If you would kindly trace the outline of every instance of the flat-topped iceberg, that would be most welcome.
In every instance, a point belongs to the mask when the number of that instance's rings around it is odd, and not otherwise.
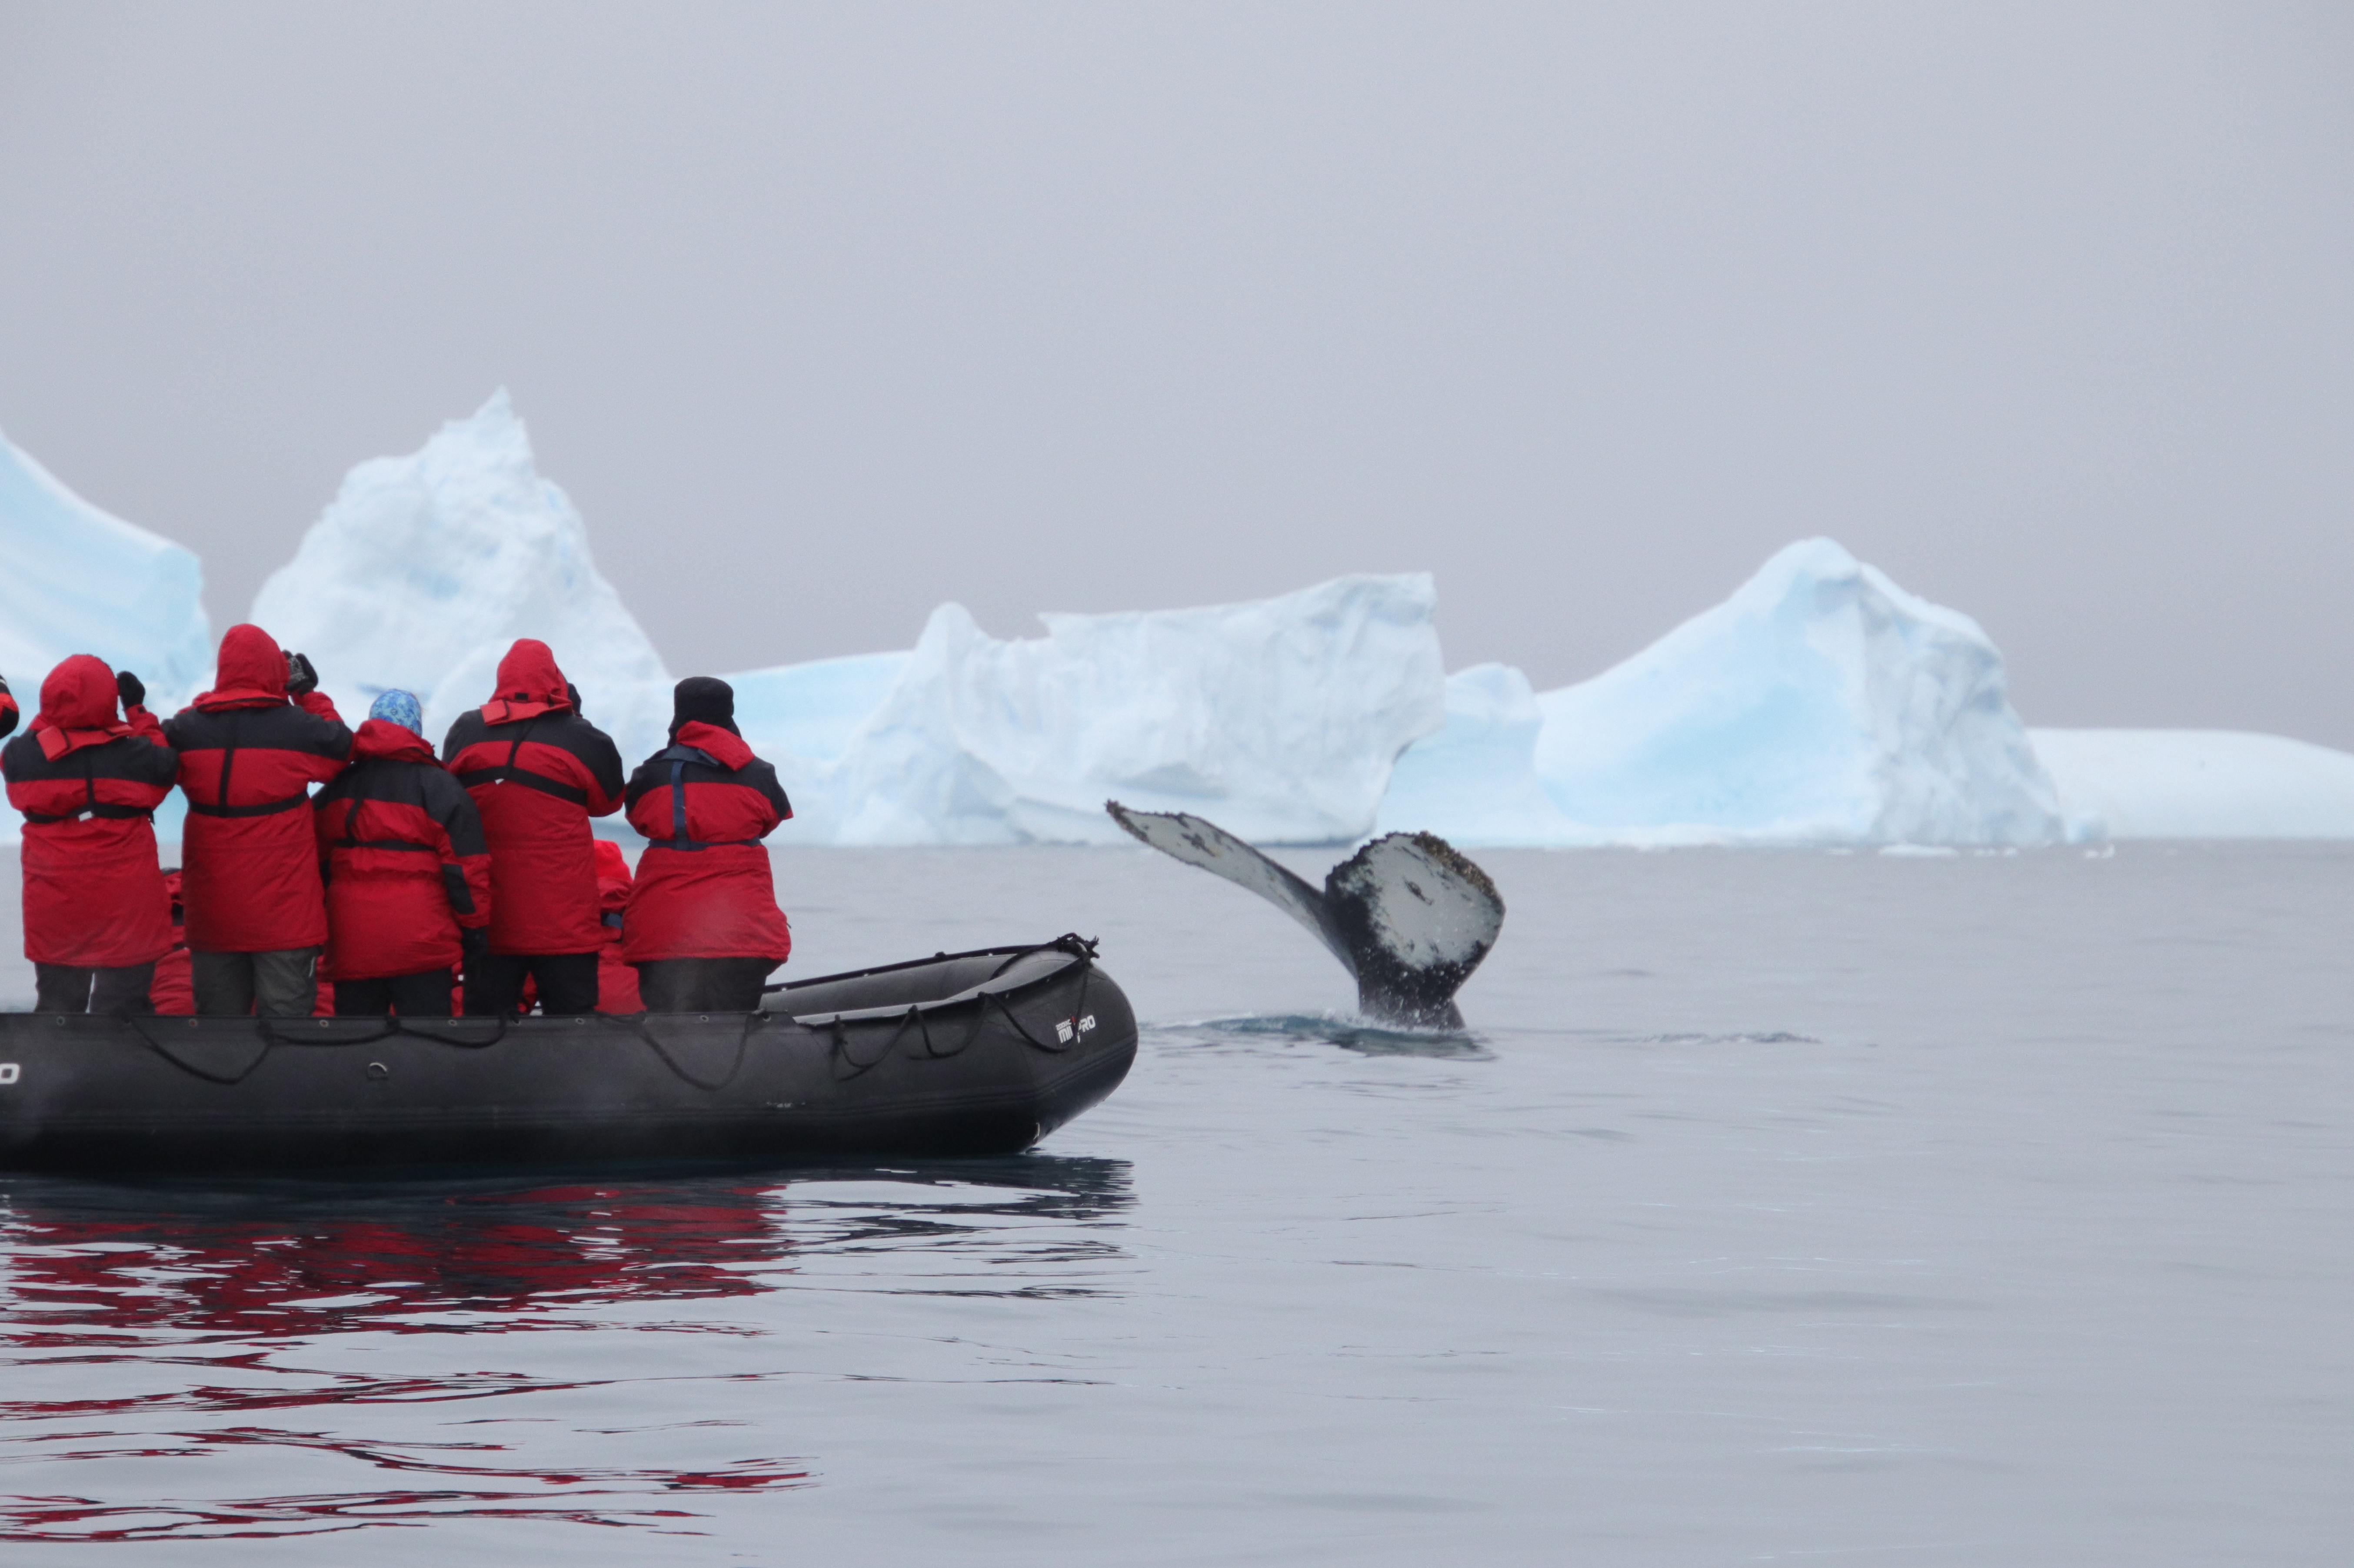
[[[29,721],[45,675],[63,658],[79,652],[95,654],[114,667],[134,671],[149,688],[151,705],[166,715],[204,685],[212,672],[212,648],[197,556],[176,544],[108,514],[77,495],[28,455],[0,437],[0,667]]]
[[[872,654],[843,656],[735,673],[725,677],[734,689],[737,719],[744,736],[764,755],[788,756],[807,763],[833,763],[848,751],[861,726],[887,698],[911,655],[904,651]]]
[[[1782,549],[1731,598],[1593,680],[1527,698],[1503,673],[1468,671],[1448,683],[1448,726],[1403,758],[1381,821],[1385,828],[1427,828],[1463,843],[2026,844],[2056,841],[2064,828],[2054,789],[2008,701],[2001,655],[1973,620],[1910,594],[1829,539],[1808,539]]]
[[[1341,842],[1369,833],[1398,753],[1441,725],[1443,678],[1429,577],[1350,577],[1267,601],[1165,611],[1044,615],[1044,638],[996,640],[953,603],[935,610],[914,651],[729,676],[750,697],[741,718],[748,740],[772,747],[800,813],[794,839],[849,844],[980,844],[1118,842],[1119,833],[1102,810],[1108,797],[1151,810],[1193,810],[1259,842]],[[841,720],[879,685],[881,700],[845,731]],[[798,724],[801,745],[841,746],[832,758],[794,752]],[[793,709],[798,692],[815,714]]]
[[[2115,839],[2354,838],[2354,755],[2274,735],[2231,731],[2037,728],[2030,732],[2038,753],[2052,773],[2074,837]]]
[[[585,714],[613,736],[631,765],[663,744],[670,711],[670,678],[657,652],[613,588],[596,570],[581,516],[560,488],[537,474],[526,431],[502,389],[470,418],[450,421],[413,455],[374,459],[355,467],[291,560],[264,582],[250,617],[288,648],[307,652],[345,716],[355,724],[376,694],[393,686],[415,692],[425,703],[429,737],[438,743],[450,722],[492,695],[497,662],[516,637],[545,640],[582,694]]]

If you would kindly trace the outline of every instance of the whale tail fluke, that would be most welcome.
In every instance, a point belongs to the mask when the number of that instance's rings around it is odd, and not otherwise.
[[[1372,841],[1329,874],[1320,891],[1225,830],[1192,814],[1137,811],[1108,800],[1107,811],[1129,833],[1174,858],[1246,887],[1282,909],[1317,937],[1358,980],[1360,1007],[1369,1017],[1420,1027],[1460,1028],[1463,1021],[1453,996],[1495,944],[1505,906],[1489,875],[1443,840],[1428,833],[1394,833]]]

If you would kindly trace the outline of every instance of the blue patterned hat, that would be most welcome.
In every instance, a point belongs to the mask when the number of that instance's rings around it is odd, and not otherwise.
[[[422,714],[419,699],[411,693],[398,688],[386,691],[376,697],[369,711],[369,718],[387,721],[422,736]]]

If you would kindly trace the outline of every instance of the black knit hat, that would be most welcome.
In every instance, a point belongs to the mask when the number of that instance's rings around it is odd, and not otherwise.
[[[679,681],[674,690],[674,715],[669,731],[674,740],[683,726],[691,722],[707,723],[741,736],[734,717],[734,694],[731,685],[718,678],[696,676]]]

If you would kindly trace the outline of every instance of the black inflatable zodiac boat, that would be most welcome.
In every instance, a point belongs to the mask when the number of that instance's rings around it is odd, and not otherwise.
[[[515,1019],[290,1019],[0,1015],[0,1169],[165,1171],[666,1160],[783,1160],[832,1154],[970,1155],[1019,1151],[1108,1097],[1125,1076],[1136,1052],[1136,1020],[1121,991],[1094,963],[1094,943],[1069,936],[1044,945],[978,950],[792,983],[769,992],[761,1012]]]

